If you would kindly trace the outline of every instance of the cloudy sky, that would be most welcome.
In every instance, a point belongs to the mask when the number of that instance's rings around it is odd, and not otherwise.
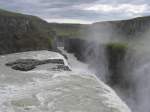
[[[150,15],[150,0],[0,0],[0,8],[19,12],[38,16],[50,22],[54,22],[81,23],[90,23],[98,21],[106,21],[115,20],[126,19],[141,16],[145,16]]]

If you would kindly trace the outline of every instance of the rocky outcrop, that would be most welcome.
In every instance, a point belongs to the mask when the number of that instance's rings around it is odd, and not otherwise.
[[[61,59],[51,59],[43,60],[29,59],[19,59],[13,62],[6,63],[6,66],[10,66],[12,69],[16,70],[25,71],[29,71],[35,68],[40,65],[52,63],[50,64],[58,64],[57,67],[53,68],[55,70],[63,70],[70,71],[69,67],[64,65],[64,61]]]

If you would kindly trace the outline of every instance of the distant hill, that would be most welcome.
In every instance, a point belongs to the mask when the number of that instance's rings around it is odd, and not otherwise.
[[[127,39],[132,39],[141,37],[142,34],[148,30],[149,30],[150,24],[150,16],[144,17],[134,18],[129,20],[111,21],[102,22],[98,22],[91,24],[69,24],[49,23],[35,16],[21,14],[8,11],[7,11],[0,9],[0,54],[5,54],[9,53],[26,51],[35,50],[49,49],[52,50],[56,49],[55,37],[59,38],[57,39],[80,38],[84,39],[88,38],[92,39],[97,38],[101,41],[101,37],[106,38],[110,38],[112,39],[116,37],[118,38]]]
[[[57,36],[62,37],[67,37],[71,38],[76,37],[74,38],[81,37],[83,34],[88,33],[86,32],[88,27],[90,27],[90,25],[86,24],[72,24],[60,23],[62,24],[56,23],[49,23],[50,27],[56,32]]]
[[[7,11],[0,9],[0,54],[4,54],[9,53],[27,51],[32,50],[51,49],[52,49],[53,45],[53,43],[52,42],[55,36],[55,32],[51,29],[47,22],[37,17],[33,16],[16,13]]]
[[[112,21],[98,22],[91,24],[66,24],[50,23],[50,25],[53,29],[59,36],[68,37],[73,38],[71,37],[78,38],[84,38],[91,37],[89,38],[97,37],[97,38],[102,36],[112,38],[116,36],[118,36],[120,38],[128,39],[132,39],[136,37],[137,38],[139,37],[150,28],[150,16],[145,16],[147,17],[140,17],[127,20]]]
[[[150,16],[146,16],[144,17],[139,17],[127,20],[114,21],[98,22],[93,24],[92,27],[101,26],[105,26],[106,24],[112,29],[114,30],[112,31],[119,35],[122,36],[120,35],[130,38],[134,38],[135,36],[138,37],[142,35],[140,34],[142,34],[149,30],[150,26]]]

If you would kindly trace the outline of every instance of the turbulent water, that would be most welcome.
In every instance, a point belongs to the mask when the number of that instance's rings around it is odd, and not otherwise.
[[[63,56],[57,53],[48,51],[37,51],[35,52],[28,52],[13,54],[2,56],[0,56],[0,112],[130,112],[130,109],[126,105],[116,94],[113,90],[102,82],[98,80],[95,76],[90,73],[88,74],[86,70],[89,68],[84,64],[77,61],[73,55],[67,53],[69,60],[69,66],[67,62],[63,57]],[[52,67],[56,65],[48,64],[42,65],[30,71],[26,72],[17,71],[5,66],[6,63],[17,60],[18,59],[37,59],[41,60],[48,59],[63,59],[66,65],[71,67],[73,71],[64,71],[60,70],[56,71],[52,70]],[[82,67],[84,68],[82,72]]]

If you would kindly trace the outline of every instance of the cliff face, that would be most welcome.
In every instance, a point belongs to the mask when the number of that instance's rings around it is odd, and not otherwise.
[[[131,42],[138,44],[138,42],[136,43],[136,40],[144,38],[143,35],[149,31],[150,27],[150,16],[146,16],[148,17],[140,17],[128,20],[112,21],[100,22],[94,23],[90,25],[81,25],[77,24],[73,27],[72,23],[71,25],[67,24],[67,29],[69,29],[69,31],[65,29],[65,25],[63,24],[55,24],[55,29],[57,32],[57,34],[61,34],[62,30],[65,34],[69,34],[67,35],[69,36],[64,37],[64,41],[65,51],[66,49],[69,53],[71,49],[72,54],[73,53],[80,59],[82,60],[86,58],[89,56],[89,52],[87,56],[87,51],[89,51],[91,55],[97,46],[104,46],[108,44],[109,43],[115,43],[115,39],[118,41],[116,42],[130,43]],[[75,34],[76,33],[78,34],[77,36],[72,38],[72,36],[70,35],[70,30],[73,30]],[[88,42],[83,40],[90,40],[93,42]],[[98,51],[97,49],[96,54],[99,54],[99,50]],[[77,33],[77,31],[80,31],[80,33]]]
[[[114,21],[102,22],[94,23],[90,25],[84,24],[66,24],[48,23],[44,21],[37,17],[15,13],[10,12],[2,10],[0,10],[0,40],[1,38],[0,45],[0,54],[4,54],[8,53],[25,51],[34,50],[48,49],[52,50],[56,49],[56,42],[55,44],[56,38],[54,37],[57,37],[61,42],[65,42],[66,45],[69,41],[66,42],[63,40],[68,40],[68,38],[76,38],[89,39],[94,40],[94,37],[98,38],[100,41],[105,38],[110,38],[112,39],[116,37],[120,39],[131,39],[140,37],[141,35],[149,29],[150,23],[150,17],[142,17],[129,20]],[[72,46],[67,46],[70,47]]]
[[[69,38],[78,38],[87,39],[87,38],[92,40],[94,38],[108,38],[113,40],[113,39],[117,37],[117,39],[122,39],[126,40],[139,38],[142,37],[142,34],[149,30],[150,26],[150,16],[146,16],[148,17],[140,17],[127,20],[111,21],[102,22],[98,22],[91,24],[63,24],[51,23],[49,24],[53,30],[57,32],[58,37]]]
[[[143,35],[142,34],[149,30],[150,26],[150,16],[146,16],[148,17],[140,17],[127,20],[114,21],[98,22],[91,25],[92,28],[96,29],[96,32],[94,32],[99,34],[101,33],[100,30],[102,29],[106,30],[104,31],[108,33],[111,31],[111,36],[109,37],[113,38],[113,36],[117,36],[121,37],[125,39],[132,39],[139,38]]]
[[[132,49],[134,43],[134,44],[138,44],[138,41],[142,40],[144,37],[142,36],[149,31],[150,25],[150,17],[140,17],[142,18],[137,18],[129,20],[115,21],[103,22],[95,23],[89,26],[88,31],[89,29],[88,35],[89,33],[88,37],[81,38],[79,37],[74,39],[70,38],[65,41],[65,45],[64,43],[65,48],[68,52],[72,52],[79,60],[83,61],[87,61],[87,63],[89,63],[91,67],[95,69],[96,73],[96,75],[115,88],[116,85],[118,89],[122,88],[127,92],[131,91],[135,91],[135,85],[136,85],[133,79],[132,71],[135,65],[133,64],[138,61],[137,60],[133,54],[135,54],[137,50]],[[85,41],[86,39],[87,38],[92,40],[95,42],[89,42]],[[112,40],[117,38],[117,42]],[[135,92],[131,92],[132,95]],[[104,43],[102,42],[106,39]]]
[[[51,44],[54,42],[52,42],[55,36],[55,33],[52,31],[47,22],[44,21],[37,17],[26,15],[15,13],[10,12],[2,10],[0,10],[0,49],[0,54],[4,54],[8,53],[25,51],[34,50],[48,49],[52,49],[53,45]]]

